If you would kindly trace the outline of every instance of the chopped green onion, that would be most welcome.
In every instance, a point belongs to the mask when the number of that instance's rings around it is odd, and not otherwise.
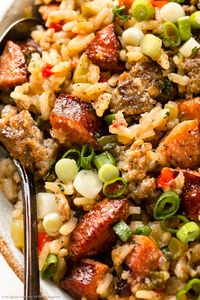
[[[125,22],[126,22],[132,17],[129,15],[123,14],[126,9],[125,6],[120,6],[122,7],[116,6],[114,8],[113,6],[113,11],[114,17],[118,17],[120,19]]]
[[[65,183],[69,183],[67,182],[73,181],[78,172],[78,167],[75,160],[67,158],[62,158],[56,163],[55,168],[55,172],[60,181],[64,182]]]
[[[85,53],[83,53],[79,60],[79,61],[74,71],[74,73],[72,81],[75,83],[88,83],[88,72],[90,61]]]
[[[58,231],[60,228],[62,224],[62,220],[60,216],[57,212],[53,212],[46,215],[45,216],[42,223],[45,230],[49,235],[55,235]]]
[[[175,214],[177,211],[180,205],[180,199],[178,195],[174,192],[170,191],[166,192],[164,192],[159,198],[155,206],[154,211],[154,218],[158,220],[165,219],[163,218],[169,217]]]
[[[80,164],[81,168],[88,170],[86,169],[92,169],[92,168],[91,164],[95,154],[94,151],[93,147],[89,145],[83,145],[82,147],[80,159]]]
[[[96,173],[97,172],[95,172],[91,170],[81,170],[77,175],[74,181],[74,186],[78,193],[88,199],[93,199],[97,197],[102,188],[102,183],[99,179]]]
[[[103,191],[104,195],[108,197],[109,198],[116,198],[121,196],[127,192],[127,183],[125,179],[121,177],[119,177],[115,179],[104,183],[103,187]]]
[[[117,137],[114,135],[108,135],[106,136],[102,136],[102,137],[98,139],[98,143],[101,147],[103,151],[111,150],[112,149],[116,147],[117,143]]]
[[[196,278],[192,278],[194,279],[189,280],[186,284],[184,288],[185,289],[183,289],[176,294],[176,296],[177,300],[186,300],[188,299],[186,295],[188,292],[189,294],[191,290],[193,295],[194,292],[197,296],[199,296],[197,299],[198,300],[200,299],[200,279]]]
[[[167,21],[169,22],[165,22],[163,26],[163,41],[166,47],[169,47],[174,48],[181,44],[181,38],[179,32],[179,31],[176,25],[171,22]]]
[[[183,221],[184,224],[190,221],[184,216],[180,215],[175,215],[177,216],[166,217],[166,218],[162,220],[161,225],[161,226],[163,230],[174,234],[175,233],[178,231],[178,228],[173,228],[172,226],[176,227],[180,227],[180,223],[179,220]]]
[[[68,158],[73,159],[78,163],[79,160],[81,155],[79,150],[74,148],[73,148],[71,149],[70,149],[64,153],[65,154],[61,157],[64,158]]]
[[[196,52],[200,47],[200,43],[199,43],[192,37],[187,41],[179,48],[179,52],[185,57],[189,57],[191,54],[196,53]]]
[[[200,228],[197,223],[193,222],[188,222],[181,227],[176,234],[177,238],[183,243],[185,244],[189,242],[191,242],[197,239],[200,235]]]
[[[116,161],[115,159],[110,152],[106,151],[100,154],[95,156],[93,160],[93,162],[97,169],[98,170],[105,164],[109,164],[116,165]]]
[[[142,52],[146,55],[152,58],[152,59],[156,59],[161,55],[162,41],[161,39],[156,36],[152,34],[146,34],[143,38],[140,45],[141,47]]]
[[[171,256],[175,259],[179,257],[180,255],[181,257],[181,255],[185,249],[185,248],[184,244],[179,241],[179,240],[174,237],[173,236],[170,240],[168,247],[170,251]]]
[[[180,36],[182,41],[186,41],[190,38],[192,34],[191,33],[191,28],[189,16],[186,16],[178,18],[177,22]]]
[[[151,229],[150,226],[146,225],[145,225],[141,227],[140,227],[135,230],[134,234],[139,235],[145,235],[146,236],[150,234],[151,233]]]
[[[56,194],[52,193],[41,192],[36,194],[37,213],[37,218],[39,219],[43,219],[45,216],[46,215],[50,213],[57,212],[58,210],[58,206],[55,195]]]
[[[104,120],[108,126],[110,126],[115,118],[116,114],[108,114],[110,115],[106,115],[104,118]]]
[[[114,179],[118,177],[119,177],[119,169],[115,166],[113,164],[105,163],[107,164],[103,164],[98,171],[98,175],[99,179],[103,182],[106,182]]]
[[[200,11],[198,11],[194,12],[194,13],[190,15],[190,23],[192,27],[192,28],[196,29],[200,29]]]
[[[50,253],[48,256],[44,266],[40,273],[41,277],[41,278],[46,279],[48,279],[52,277],[56,270],[57,269],[58,259],[57,255],[55,254]]]
[[[133,234],[133,233],[129,226],[122,220],[118,222],[113,228],[113,229],[117,235],[120,239],[121,241],[126,242]]]
[[[160,10],[160,17],[165,21],[169,21],[174,23],[177,22],[178,18],[185,16],[185,12],[184,11],[183,6],[177,3],[171,2],[167,2]]]
[[[131,13],[134,18],[139,22],[146,20],[150,20],[154,18],[154,15],[155,11],[153,6],[150,1],[146,0],[134,0],[131,9]]]
[[[184,3],[186,1],[184,0],[171,0],[171,2],[180,3]]]

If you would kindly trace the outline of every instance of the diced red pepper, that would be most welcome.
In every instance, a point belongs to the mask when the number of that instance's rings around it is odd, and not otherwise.
[[[154,7],[160,8],[169,2],[166,0],[152,0],[151,2]]]
[[[125,6],[126,10],[127,13],[128,11],[131,7],[133,2],[133,0],[119,0],[119,7]]]
[[[42,250],[46,242],[50,242],[52,239],[47,233],[43,232],[38,232],[38,252],[40,253]]]
[[[51,70],[53,66],[50,64],[45,64],[43,68],[42,69],[42,76],[46,78],[47,78],[54,74]]]
[[[171,185],[174,181],[175,177],[172,170],[170,168],[166,167],[161,170],[161,174],[158,178],[157,183],[157,187],[160,188],[165,188]]]
[[[52,28],[55,29],[56,32],[58,32],[62,30],[62,28],[63,24],[61,23],[51,22],[48,27],[48,28]]]

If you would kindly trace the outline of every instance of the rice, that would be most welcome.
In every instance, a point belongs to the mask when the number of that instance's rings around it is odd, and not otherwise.
[[[43,181],[45,186],[38,185],[39,192],[53,194],[56,208],[52,205],[54,212],[60,220],[60,228],[53,232],[46,231],[44,219],[38,219],[39,242],[45,235],[46,241],[39,250],[39,269],[43,271],[49,254],[54,254],[57,258],[57,266],[51,280],[64,287],[62,279],[69,280],[70,272],[73,272],[74,264],[70,264],[73,254],[70,247],[74,241],[74,234],[83,220],[92,216],[105,197],[112,200],[106,193],[106,184],[99,174],[100,172],[93,160],[83,167],[83,161],[107,151],[114,157],[113,161],[125,183],[124,193],[117,200],[129,201],[128,217],[124,219],[131,233],[127,240],[114,233],[113,228],[120,220],[116,219],[106,227],[100,211],[99,217],[86,225],[78,240],[80,248],[87,241],[85,248],[90,250],[89,254],[76,258],[81,265],[91,260],[106,265],[106,274],[93,284],[94,267],[89,273],[92,278],[84,278],[92,288],[97,286],[94,298],[99,297],[111,300],[136,300],[142,299],[175,300],[177,292],[181,290],[190,279],[196,278],[200,275],[199,258],[199,238],[184,245],[175,234],[163,229],[162,221],[155,218],[154,214],[155,204],[163,192],[173,192],[183,199],[187,183],[184,173],[189,171],[176,164],[170,166],[174,177],[171,183],[160,187],[158,183],[162,167],[168,167],[168,163],[163,164],[163,159],[157,149],[162,139],[169,135],[173,128],[187,118],[181,111],[179,99],[192,99],[199,95],[198,82],[192,83],[192,76],[185,66],[187,59],[179,53],[179,46],[172,49],[166,45],[162,35],[164,21],[161,17],[160,8],[156,7],[152,19],[139,22],[131,15],[131,10],[123,9],[118,1],[104,0],[83,1],[79,0],[36,0],[46,27],[37,26],[31,36],[40,49],[31,54],[27,66],[29,80],[21,85],[17,85],[10,95],[2,93],[1,100],[17,106],[5,113],[3,104],[0,108],[3,112],[0,121],[0,130],[3,122],[8,122],[17,111],[28,110],[39,125],[44,136],[55,138],[54,128],[49,129],[51,113],[59,93],[77,97],[91,106],[91,114],[95,113],[101,123],[100,133],[90,133],[98,145],[75,144],[69,147],[70,139],[60,146],[57,161],[64,155],[71,159],[75,159],[78,171],[91,168],[103,188],[90,200],[76,190],[73,177],[67,183],[59,179],[53,164]],[[16,238],[12,238],[18,248],[23,249],[22,236],[22,222],[23,218],[22,195],[19,176],[10,159],[6,159],[0,162],[0,187],[8,199],[13,203],[12,224]],[[140,28],[144,35],[153,34],[162,40],[162,46],[159,56],[151,58],[143,53],[143,48],[133,39],[131,44],[124,44],[122,37],[123,31],[135,26]],[[86,51],[92,42],[98,43],[98,32],[112,24],[116,41],[106,38],[92,55]],[[71,132],[66,133],[78,136],[77,131],[73,132],[74,121],[80,131],[90,125],[87,117],[79,122],[79,112],[74,120],[70,121]],[[106,244],[102,246],[104,254],[95,252],[102,238],[106,240],[109,235],[113,240],[112,245]],[[192,0],[191,5],[182,6],[189,16],[197,7],[197,0]],[[105,43],[107,65],[101,66],[99,60],[103,55],[99,47]],[[114,48],[117,44],[118,66],[108,69],[115,54]],[[80,287],[82,283],[78,282],[77,293],[84,299],[91,297]],[[146,243],[134,242],[141,237],[147,240],[149,248],[145,251]],[[110,126],[106,125],[104,117],[112,113]],[[77,151],[77,158],[65,153],[69,150]],[[143,230],[144,226],[149,229],[147,234],[138,235],[139,230]],[[114,213],[111,209],[107,215],[110,221]],[[90,242],[95,231],[94,244],[90,249]],[[112,42],[111,56],[106,52]],[[157,249],[160,258],[153,261]],[[193,53],[191,60],[198,58],[198,53]],[[195,59],[193,70],[198,72]],[[46,67],[51,71],[45,76]],[[92,178],[84,189],[92,183]],[[192,85],[196,94],[192,94]],[[104,144],[104,138],[110,142]],[[66,141],[63,136],[60,142]],[[197,215],[196,224],[200,220]],[[187,168],[193,171],[197,168]],[[83,66],[84,58],[87,63]],[[118,110],[118,101],[121,106]],[[91,59],[96,55],[96,60]],[[45,124],[40,124],[39,119]],[[20,230],[16,229],[19,224]]]

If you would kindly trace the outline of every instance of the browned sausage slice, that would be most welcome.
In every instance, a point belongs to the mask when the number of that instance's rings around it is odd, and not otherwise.
[[[50,121],[52,126],[52,134],[54,138],[58,139],[60,143],[68,146],[72,144],[90,144],[97,147],[96,135],[99,129],[100,122],[93,109],[91,104],[86,102],[82,100],[77,97],[63,94],[61,94],[57,99],[55,105],[53,109],[50,117]]]
[[[200,97],[195,97],[197,98],[187,100],[183,100],[178,103],[179,112],[181,116],[182,116],[186,119],[198,119],[200,123]]]
[[[192,171],[182,170],[185,178],[184,186],[183,188],[181,197],[182,201],[181,201],[183,208],[183,210],[188,217],[195,220],[198,220],[198,216],[200,215],[200,173],[198,172]]]
[[[146,277],[150,271],[157,269],[160,257],[163,256],[161,252],[153,241],[149,238],[145,236],[139,235],[137,236],[133,236],[132,241],[133,242],[135,246],[131,253],[126,257],[125,262],[126,264],[130,269],[133,282],[138,281],[140,281]]]
[[[93,210],[84,215],[74,230],[71,235],[70,240],[69,250],[71,257],[79,259],[80,258],[90,257],[99,253],[105,251],[105,247],[109,246],[114,241],[115,237],[114,231],[112,229],[113,225],[121,219],[126,219],[129,213],[129,205],[127,199],[116,199],[114,200],[104,199],[95,206]]]
[[[118,61],[119,63],[119,43],[116,36],[114,29],[114,26],[115,25],[111,24],[96,33],[96,37],[95,38],[89,46],[86,52],[90,60],[101,68],[105,70],[112,71],[117,71],[119,68]]]
[[[157,153],[160,155],[161,163],[165,164],[169,163],[175,167],[186,168],[198,168],[200,165],[200,136],[199,123],[197,119],[193,120],[184,121],[179,124],[173,128],[169,134],[164,139],[160,144],[157,149]]]
[[[87,298],[87,300],[96,300],[98,299],[98,295],[96,291],[99,282],[105,275],[108,271],[108,266],[99,262],[90,259],[86,259],[79,262],[79,264],[68,268],[68,271],[66,277],[61,283],[61,287],[75,299],[81,299],[83,296]]]
[[[20,45],[11,41],[8,41],[3,52],[3,53],[0,58],[0,89],[3,90],[8,90],[15,87],[16,85],[20,85],[28,81],[26,65],[25,57],[21,49]]]

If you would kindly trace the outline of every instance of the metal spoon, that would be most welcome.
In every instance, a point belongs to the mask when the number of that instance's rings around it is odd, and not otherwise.
[[[23,167],[18,160],[12,159],[15,165],[21,178],[22,187],[23,195],[23,203],[24,225],[25,230],[24,239],[24,299],[27,300],[40,298],[39,269],[38,266],[37,238],[37,217],[35,196],[34,181],[33,176],[28,172]],[[21,6],[28,5],[33,5],[33,1],[27,0],[22,2],[18,0],[14,4],[14,14],[8,15],[8,19],[7,16],[2,23],[0,32],[1,36],[0,41],[0,53],[2,52],[6,42],[8,39],[20,41],[25,40],[30,37],[30,33],[37,24],[41,24],[40,20],[36,19],[24,18],[16,20],[17,16],[21,16],[22,8]],[[0,147],[0,154],[7,152],[4,147]],[[15,22],[13,23],[8,27],[8,20],[12,21],[11,20]],[[2,34],[2,27],[5,30]],[[19,11],[18,15],[16,12]]]

